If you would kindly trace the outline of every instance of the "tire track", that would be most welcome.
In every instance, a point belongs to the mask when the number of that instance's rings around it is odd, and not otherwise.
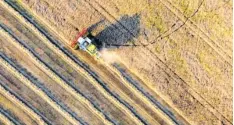
[[[195,33],[201,38],[217,53],[224,59],[228,62],[231,67],[232,65],[232,56],[225,51],[219,44],[209,37],[210,36],[206,34],[208,33],[206,33],[192,21],[191,20],[191,19],[183,15],[180,10],[173,5],[168,0],[164,1],[160,0],[161,3],[166,7],[173,13],[181,20],[186,23],[183,24],[187,25],[191,30],[191,31]]]
[[[219,119],[221,119],[220,117],[224,118],[226,120],[231,124],[233,123],[229,120],[222,114],[216,109],[215,110],[214,106],[210,103],[196,91],[188,84],[176,73],[171,69],[156,55],[155,55],[153,51],[142,43],[140,42],[142,46],[152,54],[152,55],[157,58],[153,59],[158,63],[155,63],[158,68],[164,70],[167,75],[172,77],[175,81],[175,82],[180,83],[180,82],[185,83],[185,84],[189,89],[190,90],[186,90],[193,98],[197,99],[200,104],[205,107],[213,114]],[[133,40],[137,41],[133,33],[120,22],[101,5],[95,0],[94,2],[90,2],[87,0],[83,0],[92,7],[99,13],[105,17],[110,21],[108,22],[118,22],[119,26],[123,29],[122,30],[125,30],[131,34],[134,38]],[[115,27],[118,28],[121,32],[121,30],[119,27]],[[229,62],[231,62],[226,61],[230,64]],[[220,56],[222,56],[221,54]]]
[[[4,85],[4,82],[3,84],[1,80],[0,82],[0,91],[1,89],[0,93],[4,95],[8,99],[15,104],[16,104],[27,113],[31,116],[32,116],[40,123],[38,124],[43,124],[52,125],[51,121],[50,121],[45,117],[35,108],[30,104],[22,98],[16,93],[13,91],[8,87]]]
[[[13,117],[5,110],[1,107],[0,108],[0,117],[3,116],[4,121],[7,121],[9,123],[9,122],[14,124],[15,125],[23,125]],[[2,118],[0,118],[0,119],[1,119]],[[9,124],[9,125],[10,125],[11,124]]]
[[[71,110],[53,95],[48,89],[43,86],[43,84],[36,80],[38,79],[32,76],[28,74],[31,74],[27,72],[26,69],[23,68],[13,62],[7,57],[4,54],[0,53],[1,58],[1,62],[5,68],[6,68],[11,72],[17,76],[20,80],[22,80],[25,85],[32,89],[40,96],[46,101],[68,120],[72,123],[75,124],[79,123],[82,124],[88,124],[80,118]]]
[[[6,0],[5,1],[17,11],[32,24],[48,39],[59,49],[64,53],[71,59],[81,67],[87,72],[90,73],[88,74],[94,78],[102,87],[103,88],[112,96],[119,102],[121,103],[131,111],[143,124],[147,124],[145,120],[138,114],[136,112],[134,108],[126,102],[121,99],[116,93],[112,93],[110,89],[105,85],[107,84],[103,82],[96,73],[93,72],[86,64],[82,62],[77,58],[70,52],[60,44],[59,43],[58,41],[54,39],[51,35],[47,33],[45,29],[40,26],[32,17],[25,12],[22,12],[22,10],[18,10],[17,6]]]

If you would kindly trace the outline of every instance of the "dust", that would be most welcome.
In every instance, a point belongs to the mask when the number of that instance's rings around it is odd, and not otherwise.
[[[106,62],[110,64],[117,62],[121,61],[120,60],[120,57],[118,55],[115,51],[106,49],[105,48],[100,51],[102,59]]]

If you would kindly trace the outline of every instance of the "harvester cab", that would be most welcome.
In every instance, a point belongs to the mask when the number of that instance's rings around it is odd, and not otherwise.
[[[97,57],[95,58],[100,58],[100,52],[99,54],[97,46],[98,42],[100,44],[98,40],[97,42],[97,39],[86,29],[85,28],[82,32],[78,33],[78,34],[75,39],[72,43],[71,46],[75,49],[79,49],[87,52],[91,55]]]

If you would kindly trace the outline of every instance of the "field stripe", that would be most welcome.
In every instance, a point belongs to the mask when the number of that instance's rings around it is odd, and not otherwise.
[[[153,105],[157,107],[161,112],[162,110],[162,113],[166,114],[173,122],[179,125],[180,124],[182,124],[174,115],[168,108],[164,106],[151,95],[141,87],[141,83],[139,83],[132,78],[131,75],[126,73],[124,69],[117,64],[116,63],[112,65],[118,70],[115,72],[119,72],[120,73],[116,73],[121,77],[122,77],[136,89],[141,93],[149,100],[153,103]]]
[[[39,112],[33,107],[25,101],[13,91],[2,83],[2,81],[0,81],[0,93],[3,95],[12,102],[17,105],[23,110],[31,116],[37,120],[38,124],[42,125],[46,124],[51,125],[52,123]],[[6,62],[1,62],[2,60],[1,58],[0,60],[1,64]]]
[[[90,79],[90,75],[96,80],[100,83],[101,83],[103,88],[111,94],[115,98],[121,103],[127,107],[128,107],[128,108],[134,115],[140,119],[142,119],[139,115],[135,113],[134,109],[132,109],[132,107],[125,102],[121,100],[120,100],[118,96],[110,92],[108,88],[106,88],[105,83],[104,84],[100,78],[98,78],[97,74],[96,74],[89,69],[86,65],[83,65],[85,64],[81,62],[75,57],[70,53],[68,53],[68,51],[63,50],[63,46],[61,49],[59,44],[57,47],[58,48],[59,46],[59,50],[60,49],[64,52],[62,53],[66,53],[66,56],[69,56],[72,60],[76,62],[76,66],[78,64],[83,66],[81,67],[86,69],[84,70],[90,74],[86,75],[89,76]],[[51,38],[48,38],[49,36],[46,37],[49,39],[54,42],[55,41]],[[137,121],[138,121],[137,123],[139,124],[140,122],[133,117],[131,118],[133,118]],[[103,92],[103,91],[104,90],[100,91]],[[144,121],[142,120],[141,120],[142,122]],[[38,29],[41,30],[43,29]],[[44,30],[43,32],[45,32]],[[44,35],[46,35],[45,33]],[[55,42],[54,44],[56,44]],[[124,111],[126,111],[125,109]],[[129,112],[128,110],[127,112]]]
[[[8,119],[9,118],[2,113],[0,113],[0,121],[4,123],[4,125],[14,125],[13,121],[12,123],[11,121],[12,120]]]
[[[5,115],[3,113],[1,113],[1,111],[0,111],[0,121],[6,124],[5,125],[14,125],[14,123],[11,122],[11,120]],[[0,109],[1,110],[1,109]]]
[[[2,58],[4,58],[2,54],[1,53],[1,61],[0,61],[6,69],[7,69],[19,79],[27,86],[31,89],[35,91],[35,93],[36,93],[47,102],[56,110],[62,115],[69,121],[74,124],[81,123],[81,124],[84,123],[80,120],[81,121],[77,121],[78,119],[73,118],[69,113],[65,111],[66,110],[62,108],[62,103],[61,105],[57,105],[57,103],[53,101],[54,100],[49,97],[48,96],[48,95],[38,88],[39,87],[33,84],[35,83],[33,83],[27,78],[23,75],[20,73],[24,73],[25,74],[24,72],[20,72],[16,70],[18,69],[13,68],[12,64],[11,65],[7,63],[11,63],[12,62],[7,62],[5,61],[7,60],[3,60]],[[17,42],[13,42],[11,43],[15,43]],[[6,61],[11,61],[8,59],[8,60]],[[5,33],[4,33],[5,35],[7,34]],[[9,38],[8,39],[10,42]]]
[[[1,120],[7,124],[8,125],[21,125],[21,123],[20,123],[11,116],[11,115],[4,111],[5,110],[0,107],[0,120]]]

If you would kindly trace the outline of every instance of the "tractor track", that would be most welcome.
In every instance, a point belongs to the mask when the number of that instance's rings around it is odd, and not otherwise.
[[[180,83],[180,82],[185,83],[186,86],[188,86],[189,90],[184,90],[187,92],[194,98],[198,100],[199,103],[205,107],[213,114],[214,114],[219,120],[221,116],[223,118],[231,124],[233,123],[229,120],[222,114],[216,109],[215,109],[213,105],[211,104],[203,97],[196,91],[187,83],[174,71],[170,68],[156,55],[155,54],[151,49],[146,46],[141,42],[140,42],[143,47],[147,50],[155,57],[157,57],[153,60],[158,63],[155,63],[158,68],[164,70],[167,75],[172,77],[175,81],[175,82]],[[95,0],[93,1],[95,2],[91,2],[88,0],[82,0],[84,1],[92,7],[99,13],[105,17],[106,17],[107,20],[109,20],[109,22],[118,22],[118,23],[123,30],[125,30],[130,33],[130,35],[134,36],[134,34],[120,22],[101,5]],[[120,27],[115,27],[117,28],[121,31],[122,30],[118,28]],[[229,64],[230,66],[230,61],[227,61]],[[220,55],[221,57],[223,56],[221,55]],[[136,40],[135,38],[134,40]]]
[[[103,82],[96,73],[91,70],[87,65],[82,62],[70,52],[66,50],[63,46],[59,44],[59,42],[54,39],[53,38],[53,37],[46,32],[42,27],[25,12],[24,12],[18,8],[16,8],[18,7],[9,1],[7,0],[4,1],[8,3],[8,5],[9,5],[17,11],[28,21],[32,24],[48,39],[58,48],[63,52],[75,62],[92,76],[105,90],[119,102],[121,103],[131,111],[143,124],[147,124],[142,117],[138,115],[133,107],[126,102],[121,99],[120,98],[116,93],[112,93],[110,89],[105,85],[107,84]]]
[[[34,107],[18,95],[18,94],[11,90],[8,86],[4,85],[4,82],[3,84],[1,80],[0,83],[0,90],[1,90],[0,92],[5,96],[12,102],[18,105],[22,109],[26,112],[30,114],[32,116],[38,119],[39,123],[42,124],[52,125],[51,121],[50,121],[42,114]]]
[[[0,53],[1,59],[2,57],[1,63],[4,64],[4,67],[7,68],[16,75],[24,81],[22,82],[26,84],[26,86],[27,86],[33,90],[53,107],[72,123],[75,124],[79,123],[84,125],[87,124],[87,123],[80,118],[78,118],[74,112],[73,112],[65,105],[59,100],[46,88],[45,88],[43,84],[36,80],[38,79],[32,76],[28,74],[31,74],[25,70],[27,69],[25,69],[16,64],[10,59],[4,55],[5,54]]]
[[[190,18],[186,19],[187,17],[176,7],[169,1],[167,0],[160,0],[161,3],[173,13],[175,13],[173,14],[179,18],[179,19],[183,21],[187,20],[186,23],[187,26],[200,37],[214,50],[229,63],[230,63],[231,66],[232,64],[232,56],[226,52],[222,46],[221,46],[215,41],[211,38],[210,37],[207,33],[198,26],[197,26],[195,22],[193,22]],[[218,47],[218,51],[217,49]]]
[[[23,124],[18,121],[7,112],[7,111],[0,107],[0,114],[1,114],[7,118],[9,119],[7,120],[9,120],[15,125],[21,125]]]

